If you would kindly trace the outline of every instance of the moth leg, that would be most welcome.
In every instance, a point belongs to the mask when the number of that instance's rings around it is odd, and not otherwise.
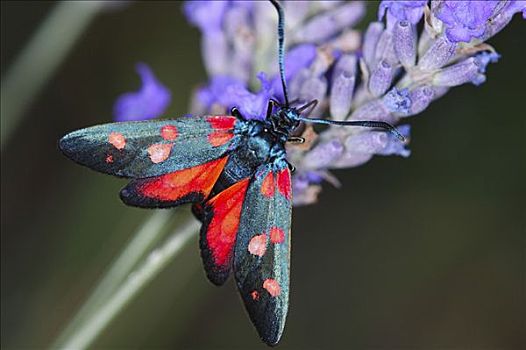
[[[231,114],[235,117],[242,120],[244,119],[241,113],[237,107],[233,107],[231,110]]]
[[[288,167],[292,174],[293,173],[296,171],[296,167],[287,160],[284,161],[286,162]]]
[[[312,108],[306,113],[307,115],[311,113],[317,105],[318,104],[318,100],[314,99],[308,103],[298,108],[297,111],[300,114],[304,111],[310,108]]]
[[[289,142],[293,144],[303,144],[305,142],[305,138],[301,137],[294,136],[290,136],[287,140],[287,142]]]
[[[269,120],[272,113],[274,107],[281,107],[281,105],[278,101],[274,99],[270,99],[268,103],[266,118],[268,120]]]

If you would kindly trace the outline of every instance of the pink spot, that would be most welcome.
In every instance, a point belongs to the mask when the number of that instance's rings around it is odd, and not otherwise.
[[[275,186],[274,181],[274,177],[273,172],[269,172],[266,176],[262,183],[261,188],[261,193],[268,198],[270,198],[274,196]]]
[[[113,132],[109,134],[108,139],[109,143],[119,150],[120,150],[124,149],[126,144],[126,140],[124,136],[121,133]]]
[[[261,256],[259,257],[263,256],[266,250],[267,237],[263,234],[261,234],[253,237],[250,241],[248,247],[249,252],[254,255]]]
[[[276,280],[272,279],[266,279],[263,284],[263,288],[267,290],[269,294],[273,297],[277,297],[281,292],[281,288],[279,284]]]
[[[285,237],[284,231],[277,227],[273,227],[270,231],[270,239],[272,243],[281,243],[284,241]]]
[[[147,150],[148,153],[152,162],[155,163],[159,163],[164,161],[169,157],[173,144],[165,144],[157,143],[159,144],[154,144],[150,146]]]
[[[253,300],[255,301],[259,300],[259,295],[258,291],[255,290],[250,293],[250,294]]]
[[[172,125],[166,125],[162,127],[160,133],[163,139],[170,141],[174,141],[178,136],[178,134],[179,134],[177,129],[176,126]]]
[[[108,163],[112,163],[114,162],[113,155],[108,155],[105,160],[107,164]]]

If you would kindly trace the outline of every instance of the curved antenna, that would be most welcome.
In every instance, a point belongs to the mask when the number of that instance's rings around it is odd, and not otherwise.
[[[321,124],[331,125],[350,126],[358,126],[370,128],[380,128],[388,131],[397,137],[400,141],[405,142],[405,137],[392,125],[388,123],[379,121],[342,121],[330,120],[314,118],[309,118],[299,117],[298,119],[303,122]]]
[[[285,107],[289,108],[289,103],[286,82],[285,78],[284,57],[284,45],[285,35],[284,31],[285,25],[285,19],[284,12],[282,7],[277,0],[270,0],[276,9],[278,13],[278,56],[279,68],[282,85],[285,103]]]

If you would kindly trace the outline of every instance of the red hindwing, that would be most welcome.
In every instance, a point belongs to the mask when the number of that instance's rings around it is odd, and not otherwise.
[[[127,204],[142,207],[169,207],[191,202],[199,202],[208,197],[214,185],[226,164],[228,157],[226,156],[200,165],[159,176],[149,178],[132,180],[121,192],[121,198]]]
[[[201,246],[202,256],[207,274],[210,280],[214,283],[219,285],[224,283],[228,276],[231,266],[233,254],[233,249],[238,231],[241,213],[245,196],[249,182],[249,177],[236,183],[218,194],[210,200],[204,205],[203,220],[203,225],[201,231]]]

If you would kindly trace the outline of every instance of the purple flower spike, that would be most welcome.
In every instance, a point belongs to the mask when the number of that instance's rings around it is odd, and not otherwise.
[[[149,66],[143,63],[138,63],[136,69],[141,79],[142,85],[138,92],[125,93],[119,96],[114,105],[114,116],[116,121],[128,121],[152,119],[158,117],[165,112],[171,100],[171,91],[159,82],[152,71]]]
[[[398,59],[404,67],[409,68],[413,67],[415,65],[416,57],[416,42],[417,40],[415,27],[408,21],[399,21],[394,27],[394,46]]]
[[[294,38],[295,40],[300,42],[307,41],[317,43],[321,43],[347,27],[351,27],[359,21],[365,14],[365,4],[360,1],[354,1],[337,7],[319,16],[315,17],[298,30]]]
[[[293,203],[295,206],[312,204],[312,203],[316,202],[318,194],[321,190],[321,186],[316,184],[312,185],[309,178],[308,174],[303,173],[296,175],[292,178],[292,187],[294,195],[293,198]]]
[[[305,157],[303,162],[303,166],[307,168],[315,169],[320,168],[325,168],[331,165],[334,161],[340,157],[343,152],[344,148],[340,141],[334,139],[324,143],[321,143],[312,149]]]
[[[398,155],[406,158],[410,156],[411,152],[410,150],[406,148],[406,144],[402,143],[396,136],[390,133],[386,134],[386,142],[383,148],[375,152],[380,155]],[[397,128],[400,133],[406,138],[409,139],[410,133],[410,125],[399,125]]]
[[[483,37],[486,29],[486,25],[488,21],[492,16],[497,7],[502,2],[493,0],[481,1],[455,1],[447,0],[440,3],[435,10],[435,16],[443,22],[446,29],[445,33],[451,42],[468,42],[472,39],[479,39]]]
[[[499,55],[493,52],[480,52],[491,48],[483,43],[505,27],[517,12],[526,17],[526,1],[508,0],[413,0],[382,0],[379,5],[377,22],[370,23],[365,34],[352,27],[363,15],[365,1],[290,1],[282,2],[287,14],[285,69],[289,97],[295,108],[314,99],[319,101],[311,116],[321,118],[329,113],[334,120],[381,121],[395,125],[404,136],[409,137],[409,126],[399,125],[401,119],[421,113],[435,100],[445,95],[451,87],[469,82],[476,85],[484,82],[487,64],[498,61]],[[236,105],[246,119],[265,119],[269,97],[284,103],[284,98],[276,61],[276,15],[274,9],[265,2],[231,0],[211,1],[189,3],[185,7],[188,19],[202,30],[203,59],[209,74],[209,84],[194,94],[193,114],[224,113]],[[314,131],[307,129],[303,137],[310,141],[302,147],[287,147],[287,157],[298,167],[292,178],[294,206],[316,202],[322,180],[335,181],[328,169],[355,167],[368,161],[375,155],[396,155],[407,157],[410,153],[405,144],[388,131],[360,128],[346,128],[330,125],[316,136]],[[252,80],[259,71],[260,75],[261,89]]]
[[[227,112],[233,107],[237,107],[242,115],[248,119],[265,119],[266,107],[271,93],[266,89],[267,85],[263,83],[263,89],[257,94],[251,93],[240,80],[226,76],[215,76],[208,86],[199,90],[198,95],[199,102],[208,107],[209,111],[215,105],[220,105],[225,107]]]
[[[343,55],[338,61],[334,69],[330,98],[330,113],[333,118],[339,120],[345,119],[349,112],[351,107],[353,94],[355,85],[356,68],[357,62],[356,56],[352,55]]]
[[[385,155],[399,155],[405,157],[409,156],[410,152],[403,143],[390,133],[372,131],[362,132],[362,133],[350,136],[346,138],[344,143],[346,151],[332,166],[334,168],[342,168],[358,166],[370,160],[374,154]],[[397,128],[405,137],[409,137],[409,125],[404,125]]]
[[[419,68],[425,71],[431,71],[443,67],[451,58],[454,54],[456,49],[456,43],[450,42],[446,36],[441,36],[435,40],[431,46],[422,57],[419,62],[418,65]]]
[[[424,8],[428,1],[426,0],[415,0],[411,1],[397,0],[383,0],[379,6],[378,15],[378,20],[381,20],[387,12],[387,18],[388,28],[390,28],[398,21],[408,21],[413,24],[415,24],[419,22],[424,12]]]
[[[471,57],[459,63],[443,69],[436,74],[433,79],[433,84],[437,86],[447,86],[449,87],[461,85],[468,82],[472,82],[478,85],[483,82],[485,78],[480,77],[481,73],[480,72],[481,63],[475,58]]]
[[[424,85],[426,86],[421,86],[414,89],[410,92],[409,97],[411,101],[411,105],[408,116],[413,115],[420,113],[426,109],[433,99],[435,95],[435,91],[430,86]]]
[[[363,120],[382,121],[390,123],[395,123],[396,120],[381,100],[377,99],[378,100],[373,100],[361,106],[352,113],[349,119],[352,120]]]
[[[498,53],[494,52],[482,52],[477,55],[476,58],[479,62],[479,71],[480,73],[484,73],[486,72],[486,68],[489,63],[497,63],[501,56]]]
[[[375,62],[385,61],[393,66],[398,65],[398,58],[394,47],[393,34],[391,30],[384,30],[379,39],[376,47],[375,58]]]
[[[499,6],[496,11],[486,25],[486,30],[481,40],[484,41],[490,38],[496,34],[506,26],[510,22],[512,18],[515,13],[522,12],[523,19],[526,19],[526,1],[522,0],[510,0],[503,5],[505,6]]]
[[[372,22],[368,27],[366,32],[364,36],[363,47],[363,57],[367,66],[371,69],[375,60],[375,54],[377,45],[380,37],[384,29],[383,23],[379,22]]]
[[[409,114],[412,103],[407,89],[399,90],[395,87],[389,91],[383,98],[383,102],[386,107],[389,111],[398,115],[405,115]]]
[[[203,1],[195,0],[185,2],[184,7],[184,12],[188,21],[199,28],[202,32],[221,31],[221,27],[226,9],[228,6],[228,1]]]
[[[369,85],[369,89],[373,96],[378,97],[383,95],[388,89],[391,85],[394,75],[394,69],[389,63],[385,61],[381,61],[377,66],[376,70],[374,70],[370,78]]]
[[[290,79],[296,75],[297,75],[299,71],[311,65],[315,59],[317,54],[317,50],[315,44],[302,44],[295,47],[288,52],[285,60],[286,74],[286,78]]]

